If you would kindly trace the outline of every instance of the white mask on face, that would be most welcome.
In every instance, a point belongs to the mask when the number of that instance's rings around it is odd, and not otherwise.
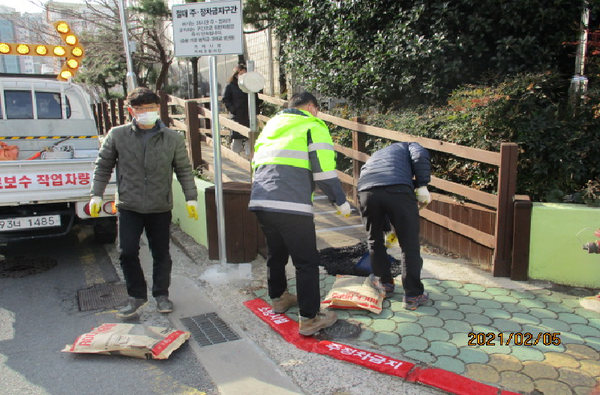
[[[136,115],[136,119],[139,125],[154,125],[159,118],[159,114],[158,111],[150,111]]]

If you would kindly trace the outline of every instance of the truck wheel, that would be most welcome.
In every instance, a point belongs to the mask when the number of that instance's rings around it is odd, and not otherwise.
[[[117,234],[117,227],[116,218],[106,218],[108,219],[97,220],[94,226],[94,237],[96,242],[102,244],[110,244],[115,242]]]

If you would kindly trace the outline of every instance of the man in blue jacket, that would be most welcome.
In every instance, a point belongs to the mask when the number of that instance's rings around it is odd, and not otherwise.
[[[379,277],[386,290],[386,297],[392,297],[395,287],[384,239],[384,228],[388,218],[397,234],[399,244],[405,256],[402,266],[402,283],[404,290],[403,305],[404,309],[413,310],[427,302],[429,298],[421,280],[422,260],[419,241],[420,225],[419,207],[425,207],[431,200],[427,187],[431,177],[430,160],[429,152],[417,143],[398,142],[375,152],[363,166],[357,186],[361,214],[368,233],[368,243],[372,269],[375,276]]]

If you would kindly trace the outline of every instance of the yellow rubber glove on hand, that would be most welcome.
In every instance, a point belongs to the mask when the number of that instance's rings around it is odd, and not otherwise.
[[[345,217],[349,217],[351,213],[352,210],[351,207],[347,201],[342,204],[343,205],[337,206],[338,205],[335,206],[337,210],[336,214],[341,215]]]
[[[419,209],[421,209],[425,207],[430,203],[432,199],[430,194],[426,186],[423,186],[418,188],[415,192],[418,200],[419,205]]]
[[[385,236],[385,245],[387,249],[391,248],[398,243],[398,239],[396,233],[393,231],[389,231]]]
[[[189,200],[191,201],[187,201],[186,205],[188,213],[189,218],[193,218],[198,221],[197,201],[193,200]]]
[[[89,204],[90,216],[93,217],[99,217],[102,203],[102,197],[98,196],[93,196],[90,201]]]

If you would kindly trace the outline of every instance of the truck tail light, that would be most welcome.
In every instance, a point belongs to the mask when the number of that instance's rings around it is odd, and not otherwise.
[[[113,201],[109,201],[104,204],[103,207],[104,212],[111,215],[115,215],[117,212],[116,203]]]

